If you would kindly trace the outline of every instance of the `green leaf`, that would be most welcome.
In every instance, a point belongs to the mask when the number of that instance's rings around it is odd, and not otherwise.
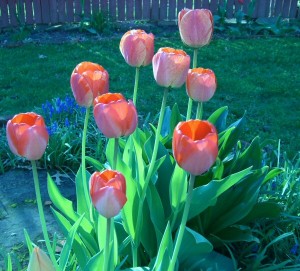
[[[24,233],[27,246],[29,253],[29,255],[31,255],[33,250],[33,245],[31,244],[33,244],[30,238],[26,229],[24,227]]]
[[[148,267],[134,267],[132,268],[128,268],[122,271],[150,271],[150,268]]]
[[[74,239],[77,232],[77,230],[84,216],[84,213],[75,223],[71,228],[69,232],[65,243],[61,253],[60,258],[59,264],[60,270],[62,270],[64,271],[67,266],[69,257],[73,244]]]
[[[10,253],[7,254],[6,263],[6,270],[8,271],[12,271],[13,270],[12,267],[12,262],[11,258]]]
[[[97,160],[91,157],[87,156],[85,158],[88,163],[93,166],[96,170],[97,171],[102,171],[104,168],[103,164],[101,163]]]
[[[225,129],[226,125],[226,122],[228,114],[228,109],[227,105],[216,110],[208,119],[208,121],[212,123],[216,128],[219,134],[221,132]]]
[[[178,123],[182,121],[182,117],[180,113],[179,108],[177,103],[176,102],[173,106],[171,114],[170,127],[170,131],[172,135],[173,133],[173,132]]]
[[[280,174],[284,172],[284,170],[280,168],[275,168],[269,171],[269,172],[264,179],[262,183],[263,185],[267,183],[269,181],[273,179]]]
[[[84,173],[86,176],[87,187],[88,189],[89,185],[88,183],[90,178],[90,175],[88,171],[83,172],[82,166],[81,165],[76,175],[75,181],[76,187],[77,208],[77,212],[80,214],[86,213],[87,214],[89,213],[91,201],[90,198],[88,191],[84,191],[83,179],[82,177]]]
[[[172,112],[169,106],[168,105],[165,109],[165,112],[163,121],[161,131],[161,135],[164,137],[170,134],[171,132],[170,128],[171,116]]]
[[[180,207],[182,203],[184,203],[186,198],[187,192],[187,175],[186,171],[181,168],[176,164],[175,169],[174,169],[170,184],[170,200],[173,212],[178,212]]]
[[[192,257],[196,255],[198,255],[198,257],[201,257],[201,254],[210,253],[213,249],[213,247],[211,243],[205,238],[200,234],[187,227],[185,227],[184,235],[183,237],[181,246],[179,252],[178,259],[179,257],[179,262],[184,262],[187,258]]]
[[[103,250],[96,254],[89,260],[87,264],[83,270],[86,271],[99,271],[99,267],[103,266],[104,264]]]

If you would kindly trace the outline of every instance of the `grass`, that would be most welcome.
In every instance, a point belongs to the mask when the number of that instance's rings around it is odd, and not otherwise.
[[[300,46],[299,39],[295,37],[277,38],[265,37],[248,39],[227,39],[215,38],[210,45],[200,50],[198,60],[198,66],[210,68],[215,72],[218,83],[217,91],[213,99],[204,105],[204,117],[209,116],[213,111],[222,106],[228,105],[230,112],[229,119],[232,121],[242,116],[246,110],[248,122],[244,139],[249,141],[258,134],[263,140],[271,139],[274,145],[281,139],[282,149],[293,156],[299,149],[300,143],[299,134],[300,122],[299,115],[300,79],[297,72],[300,66]],[[79,62],[90,61],[98,63],[108,70],[110,77],[110,92],[122,92],[128,98],[132,97],[135,69],[128,66],[123,59],[119,51],[119,38],[112,38],[99,41],[88,41],[80,43],[54,44],[28,44],[14,48],[0,48],[0,116],[11,115],[21,112],[34,110],[35,105],[39,107],[47,100],[57,97],[63,97],[71,93],[69,81],[70,75],[73,69]],[[140,114],[144,119],[149,111],[153,118],[159,111],[162,95],[162,89],[156,85],[152,72],[151,66],[141,69],[140,84],[137,105]],[[160,47],[167,47],[182,48],[192,56],[192,50],[184,46],[177,34],[167,38],[160,37],[156,39],[156,50]],[[177,102],[182,113],[186,114],[187,98],[184,87],[173,91],[167,101],[170,106]]]

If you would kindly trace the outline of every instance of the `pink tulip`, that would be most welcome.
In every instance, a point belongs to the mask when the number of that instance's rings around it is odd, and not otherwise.
[[[99,213],[103,216],[109,218],[116,216],[124,206],[127,200],[126,193],[126,184],[124,176],[120,172],[112,170],[105,170],[101,172],[94,172],[90,178],[90,193],[93,204]]]
[[[200,102],[205,102],[212,98],[215,92],[217,84],[216,81],[215,75],[213,71],[209,69],[198,68],[194,68],[189,70],[186,83],[186,90],[189,97],[195,101]]]
[[[179,166],[188,172],[194,175],[200,175],[208,170],[214,163],[217,157],[218,153],[218,137],[217,132],[215,128],[212,124],[207,121],[195,120],[188,120],[190,121],[181,122],[177,125],[174,131],[172,144],[174,157]]]
[[[108,93],[97,97],[94,101],[94,117],[97,125],[99,129],[106,137],[111,138],[117,138],[121,136],[127,136],[133,133],[137,126],[138,121],[137,112],[135,107],[132,101],[127,102],[121,93]]]
[[[190,57],[182,50],[178,50],[171,48],[160,48],[154,56],[152,61],[154,77],[158,85],[165,87],[179,88],[183,85],[186,79],[190,64]]]
[[[212,37],[213,31],[213,17],[211,11],[206,9],[198,9],[192,10],[188,9],[184,9],[179,12],[178,17],[178,23],[180,35],[183,42],[187,45],[194,48],[198,48],[207,45],[210,41]]]
[[[154,36],[152,33],[148,34],[143,30],[131,30],[126,32],[121,39],[120,44],[120,50],[126,62],[131,66],[135,67],[146,66],[151,64],[152,58],[154,54]]]
[[[41,158],[44,153],[47,146],[49,137],[43,117],[35,113],[29,112],[31,113],[23,113],[16,115],[10,120],[7,122],[6,131],[7,138],[9,146],[12,152],[17,155],[24,157],[29,160],[37,160]]]
[[[80,106],[89,107],[93,104],[93,100],[98,96],[102,94],[107,93],[109,89],[109,76],[107,71],[101,66],[97,64],[90,62],[82,62],[76,66],[72,73],[70,81],[73,94],[77,102]]]

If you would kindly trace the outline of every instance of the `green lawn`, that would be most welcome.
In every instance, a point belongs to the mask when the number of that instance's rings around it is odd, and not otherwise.
[[[200,50],[198,61],[199,66],[213,69],[216,74],[218,85],[217,91],[213,99],[204,105],[204,118],[221,106],[228,105],[230,112],[229,118],[231,121],[241,117],[247,111],[247,124],[244,139],[249,140],[258,134],[262,139],[274,139],[274,146],[280,138],[283,150],[287,151],[292,155],[299,151],[300,141],[299,137],[300,125],[300,78],[299,74],[300,64],[300,38],[273,38],[269,37],[252,39],[214,39],[209,46]],[[119,38],[113,38],[100,41],[90,41],[79,43],[39,45],[29,44],[14,48],[0,48],[0,116],[33,110],[34,106],[39,106],[47,100],[56,97],[63,97],[71,92],[69,82],[70,75],[74,67],[81,61],[90,61],[99,63],[107,69],[110,75],[110,86],[111,92],[123,92],[128,99],[132,96],[135,69],[128,66],[123,59],[119,51]],[[153,118],[157,114],[161,104],[162,90],[154,81],[151,67],[146,67],[141,70],[139,91],[137,105],[139,114],[145,117],[147,112],[151,112]],[[181,112],[185,114],[187,106],[187,98],[184,87],[172,91],[168,99],[168,105],[172,106],[176,101],[179,105]],[[192,50],[184,46],[178,37],[174,35],[170,38],[156,38],[156,50],[160,47],[167,47],[182,48],[192,56]]]

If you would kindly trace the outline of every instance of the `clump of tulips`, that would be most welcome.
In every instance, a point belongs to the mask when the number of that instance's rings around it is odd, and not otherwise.
[[[240,130],[240,121],[226,128],[227,106],[215,111],[208,120],[202,120],[203,104],[213,97],[217,86],[215,73],[211,70],[197,66],[197,55],[200,48],[209,44],[213,33],[213,18],[209,10],[184,10],[177,15],[181,40],[194,50],[192,68],[190,57],[185,51],[173,48],[160,48],[154,55],[154,35],[140,30],[132,30],[125,33],[120,42],[120,51],[126,62],[137,69],[132,100],[127,100],[121,93],[113,93],[109,88],[109,75],[102,66],[86,61],[77,65],[71,75],[71,89],[78,104],[87,109],[82,136],[82,163],[75,180],[77,201],[75,210],[72,202],[62,196],[52,179],[48,176],[48,192],[53,204],[52,210],[65,236],[65,244],[60,254],[55,251],[55,240],[51,242],[47,231],[37,176],[36,160],[40,159],[46,149],[49,136],[42,117],[34,113],[21,113],[7,123],[7,139],[12,152],[32,161],[35,188],[41,223],[48,255],[36,247],[32,249],[28,270],[124,270],[139,270],[140,265],[146,270],[192,270],[199,270],[218,263],[218,254],[213,249],[224,241],[228,227],[232,233],[241,229],[231,227],[247,216],[257,202],[257,186],[252,184],[262,182],[268,169],[247,159],[252,147],[243,151],[237,141]],[[138,95],[139,74],[143,66],[152,64],[155,81],[162,89],[162,103],[157,127],[147,131],[138,128]],[[91,109],[100,133],[107,137],[106,154],[107,160],[105,164],[85,155],[85,144],[87,140],[87,129]],[[174,104],[171,114],[172,126],[169,134],[162,137],[161,130],[166,118],[167,97],[170,90],[180,88],[185,82],[189,100],[186,115],[182,116]],[[239,212],[239,204],[243,204],[243,211],[231,217],[233,207]],[[192,102],[198,102],[197,112],[193,117]],[[94,168],[94,172],[88,172],[85,167],[88,161]]]

